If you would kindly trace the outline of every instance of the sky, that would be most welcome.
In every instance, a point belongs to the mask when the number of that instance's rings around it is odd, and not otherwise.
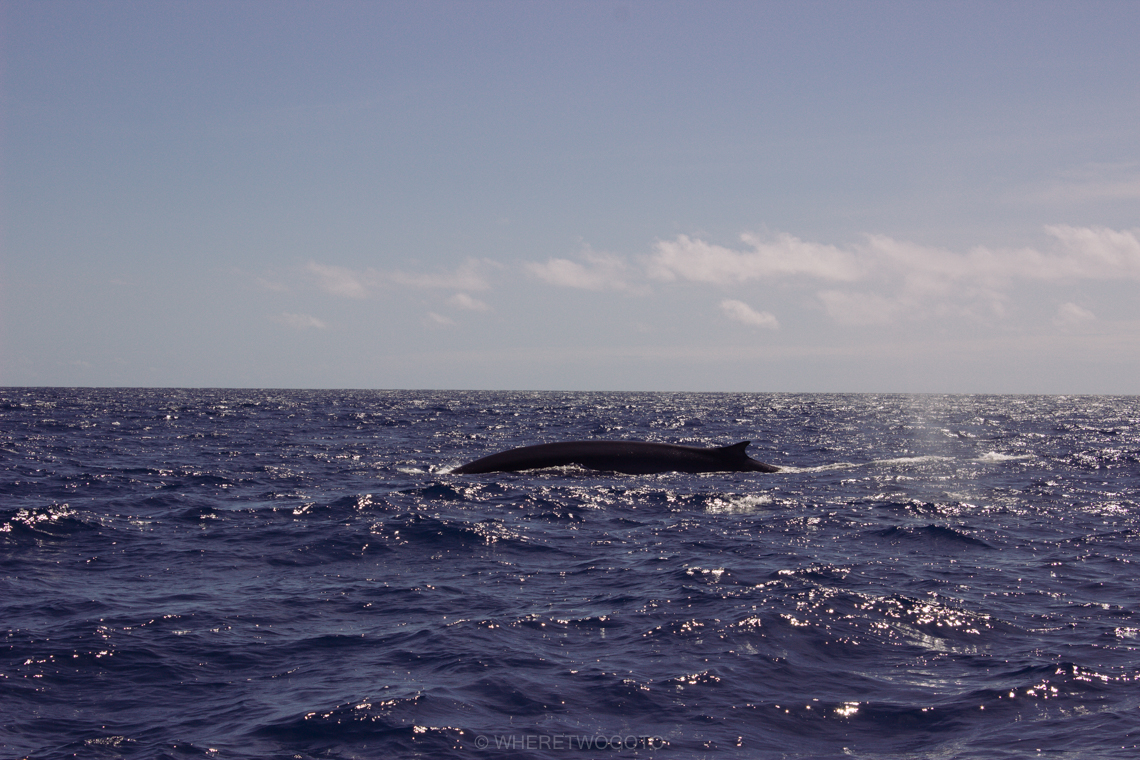
[[[594,1],[385,2],[0,0],[0,385],[942,393],[1140,394],[1140,2],[654,2]]]

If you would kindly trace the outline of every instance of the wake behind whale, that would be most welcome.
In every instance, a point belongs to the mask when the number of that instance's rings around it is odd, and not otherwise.
[[[454,474],[477,474],[495,472],[511,472],[574,465],[594,470],[633,474],[652,474],[668,472],[702,473],[707,472],[777,472],[780,468],[752,459],[744,452],[751,441],[743,441],[728,446],[708,448],[638,441],[572,441],[534,445],[512,449],[487,456],[456,468]]]

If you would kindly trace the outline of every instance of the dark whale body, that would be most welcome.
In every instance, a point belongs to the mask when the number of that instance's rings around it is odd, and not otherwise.
[[[456,468],[454,474],[475,474],[495,472],[510,472],[571,465],[578,465],[589,469],[630,474],[648,474],[668,472],[700,473],[705,472],[776,472],[780,468],[749,458],[745,452],[750,440],[723,447],[706,448],[659,443],[631,441],[572,441],[534,445],[513,449],[487,456]]]

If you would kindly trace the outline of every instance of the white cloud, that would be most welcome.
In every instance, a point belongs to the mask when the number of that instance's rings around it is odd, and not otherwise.
[[[1096,318],[1092,312],[1072,302],[1068,302],[1059,307],[1053,321],[1054,325],[1061,327],[1072,327],[1095,320]]]
[[[807,242],[786,234],[766,243],[751,235],[741,236],[746,248],[735,250],[682,235],[671,241],[659,241],[645,263],[645,277],[667,282],[689,282],[725,286],[756,280],[778,281],[790,286],[803,281],[836,284],[815,294],[827,315],[841,324],[871,325],[934,317],[963,316],[976,320],[1005,315],[1011,290],[1019,284],[1037,281],[1140,279],[1140,230],[1112,230],[1107,228],[1054,225],[1044,229],[1057,243],[1047,250],[977,246],[963,253],[899,240],[883,235],[869,235],[863,242],[843,248]]]
[[[442,327],[445,326],[450,326],[455,324],[454,320],[434,312],[428,312],[426,316],[428,323],[433,325]]]
[[[319,319],[309,314],[299,314],[286,312],[272,317],[273,321],[295,329],[326,329],[327,325]]]
[[[1059,275],[1097,279],[1106,279],[1123,277],[1140,280],[1140,241],[1137,237],[1138,230],[1127,230],[1117,231],[1101,227],[1081,228],[1064,225],[1053,225],[1045,228],[1047,232],[1058,240],[1068,252],[1071,261],[1070,272]]]
[[[429,273],[422,273],[397,271],[378,276],[383,280],[409,287],[428,289],[485,290],[490,286],[479,270],[484,263],[470,258],[454,271],[440,271]]]
[[[1140,280],[1140,242],[1135,231],[1061,225],[1046,226],[1045,231],[1060,243],[1058,251],[1046,253],[1031,248],[994,249],[978,245],[965,254],[898,240],[882,235],[869,235],[864,243],[853,245],[846,250],[830,245],[810,243],[789,235],[778,235],[774,242],[766,243],[749,234],[741,238],[752,249],[739,251],[682,236],[670,241],[658,241],[645,266],[648,277],[664,281],[684,280],[724,285],[752,280],[800,277],[837,282],[900,280],[913,292],[934,293],[951,291],[957,283],[981,288],[992,287],[1017,279],[1101,279],[1125,277]]]
[[[368,293],[368,276],[340,266],[325,265],[314,262],[310,262],[307,267],[307,271],[316,277],[318,286],[330,294],[344,297],[360,299],[366,297]]]
[[[1038,199],[1056,202],[1074,203],[1113,200],[1140,200],[1140,178],[1062,183],[1057,183],[1035,194]]]
[[[769,329],[779,329],[779,323],[776,317],[768,311],[758,312],[742,301],[726,299],[721,302],[720,306],[725,315],[730,319],[751,326]]]
[[[753,280],[802,275],[808,277],[839,281],[854,281],[863,277],[864,269],[855,253],[841,250],[831,245],[809,243],[787,234],[778,235],[774,242],[764,242],[754,235],[746,234],[740,237],[752,250],[738,251],[681,235],[671,241],[658,241],[647,263],[647,273],[651,278],[669,282],[678,279],[722,285]]]
[[[448,300],[451,304],[457,307],[469,310],[478,311],[487,311],[491,309],[487,304],[464,293],[457,293]]]
[[[849,325],[886,325],[930,319],[963,318],[979,323],[1006,316],[1019,288],[1041,281],[1110,280],[1140,281],[1140,231],[1058,224],[1044,228],[1052,243],[1038,247],[999,248],[980,245],[963,251],[923,245],[882,235],[867,235],[863,240],[842,246],[807,241],[785,233],[767,237],[743,234],[738,249],[683,235],[655,242],[649,255],[637,259],[586,249],[577,257],[525,263],[523,269],[541,281],[565,288],[647,294],[653,281],[664,287],[768,288],[779,284],[783,296],[811,300],[835,323]],[[358,270],[310,261],[305,270],[320,288],[336,296],[359,299],[385,288],[453,290],[442,299],[449,307],[471,311],[490,311],[488,304],[470,294],[490,288],[485,272],[497,264],[487,260],[470,259],[452,269],[429,272]],[[724,317],[759,328],[778,329],[780,324],[772,313],[751,309],[748,295],[736,292],[719,303]],[[1074,305],[1064,307],[1053,321],[1068,327],[1091,319]],[[452,319],[433,312],[427,317],[433,325],[452,324]]]
[[[881,296],[876,294],[828,290],[819,292],[817,296],[822,303],[827,314],[838,323],[852,325],[865,325],[888,324],[902,311],[908,307],[900,299]]]
[[[255,280],[256,285],[263,289],[275,292],[289,292],[289,287],[285,284],[281,282],[260,277]]]
[[[924,247],[878,235],[869,237],[866,245],[860,247],[872,278],[894,275],[901,276],[911,283],[928,283],[923,289],[939,290],[956,283],[985,287],[1002,286],[1014,280],[1112,279],[1120,278],[1140,279],[1140,244],[1135,231],[1118,231],[1096,227],[1074,227],[1066,225],[1051,225],[1043,229],[1060,243],[1058,250],[1045,253],[1031,248],[1009,249],[992,249],[979,245],[963,255],[943,249]]]
[[[630,270],[629,266],[620,258],[609,254],[595,252],[587,249],[582,255],[583,263],[561,258],[552,258],[544,263],[529,262],[524,265],[531,274],[553,285],[598,291],[609,290],[631,290],[627,280]]]
[[[1065,173],[1050,182],[1011,195],[1008,199],[1015,202],[1066,204],[1140,200],[1140,176],[1134,163],[1115,164],[1091,164]]]
[[[400,271],[382,272],[374,269],[356,270],[344,267],[310,262],[305,269],[323,291],[337,296],[360,299],[365,298],[377,289],[390,285],[416,289],[486,290],[490,286],[480,270],[492,262],[469,259],[456,269],[431,272],[416,272]]]

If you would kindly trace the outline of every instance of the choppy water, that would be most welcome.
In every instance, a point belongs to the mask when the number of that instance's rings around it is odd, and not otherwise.
[[[1140,399],[1105,397],[0,389],[0,754],[6,757],[339,758],[662,757],[1133,758],[1140,743],[1140,505]],[[459,477],[447,473],[458,464],[513,445],[584,438],[624,438],[707,445],[753,439],[752,457],[789,468],[782,473],[624,476],[575,470]]]

